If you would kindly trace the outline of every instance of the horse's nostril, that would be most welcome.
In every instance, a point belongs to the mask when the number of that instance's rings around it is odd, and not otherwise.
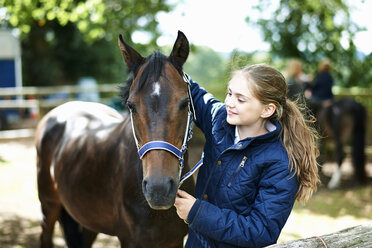
[[[144,179],[142,183],[142,185],[144,192],[147,192],[147,187],[148,183],[147,179]]]
[[[174,193],[175,182],[173,178],[168,178],[168,186],[169,184],[167,195],[168,196]]]

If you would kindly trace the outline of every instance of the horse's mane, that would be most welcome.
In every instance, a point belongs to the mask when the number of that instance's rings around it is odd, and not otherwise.
[[[147,57],[144,62],[145,66],[144,70],[140,76],[139,81],[134,91],[138,91],[144,86],[146,82],[152,81],[153,82],[158,81],[162,73],[167,57],[159,51],[155,51],[155,52]],[[122,99],[125,105],[128,99],[130,90],[135,76],[133,71],[129,71],[130,76],[125,85],[120,87],[120,91],[119,95]],[[182,75],[182,67],[178,66],[174,61],[170,60],[168,61],[176,68],[178,72]]]

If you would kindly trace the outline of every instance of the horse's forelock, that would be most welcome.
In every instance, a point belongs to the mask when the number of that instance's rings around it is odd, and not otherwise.
[[[147,82],[151,81],[152,82],[158,81],[160,77],[162,74],[166,58],[161,52],[157,51],[154,52],[154,53],[147,58],[147,62],[140,76],[139,81],[136,87],[137,90],[140,90],[146,83]]]
[[[158,81],[160,77],[162,74],[165,63],[167,57],[159,51],[155,51],[155,52],[146,58],[144,65],[145,67],[142,72],[140,76],[139,81],[136,86],[136,91],[140,90],[145,84],[151,80],[151,82],[153,82]],[[126,85],[120,87],[120,92],[119,96],[122,97],[123,101],[126,102],[129,96],[130,89],[133,83],[134,78],[135,76],[133,72],[132,71],[132,76],[127,80]],[[173,61],[168,61],[170,62],[175,66],[172,62]],[[177,70],[180,70],[177,68],[176,66]]]

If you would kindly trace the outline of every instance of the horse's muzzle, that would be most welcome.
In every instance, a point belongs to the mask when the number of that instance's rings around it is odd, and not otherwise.
[[[177,189],[178,184],[175,179],[171,177],[156,178],[147,177],[143,179],[142,185],[142,189],[145,197],[150,207],[157,210],[164,210],[168,209],[173,206],[175,200]]]

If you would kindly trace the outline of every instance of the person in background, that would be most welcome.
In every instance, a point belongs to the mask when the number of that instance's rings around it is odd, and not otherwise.
[[[300,103],[304,103],[311,95],[311,91],[309,89],[309,84],[311,80],[311,78],[307,75],[303,73],[303,65],[301,61],[297,59],[292,59],[288,61],[286,68],[286,76],[288,91],[287,95],[289,99],[293,101],[297,101],[297,99]]]
[[[319,103],[322,107],[326,107],[331,105],[333,102],[334,96],[332,92],[332,89],[334,82],[333,78],[330,72],[331,72],[332,67],[331,62],[329,59],[324,59],[319,63],[318,68],[318,73],[315,78],[312,88],[312,93],[311,98],[312,102],[317,103]]]
[[[206,140],[204,148],[203,166],[199,169],[195,191],[195,197],[180,189],[174,205],[180,218],[190,225],[186,247],[261,247],[276,243],[281,231],[289,216],[296,199],[305,203],[316,190],[319,183],[317,157],[319,153],[317,146],[317,133],[309,124],[296,104],[287,98],[287,86],[284,76],[277,70],[267,65],[261,64],[246,67],[233,73],[229,83],[225,103],[220,102],[190,79],[192,97],[196,113],[196,124],[204,133]]]

